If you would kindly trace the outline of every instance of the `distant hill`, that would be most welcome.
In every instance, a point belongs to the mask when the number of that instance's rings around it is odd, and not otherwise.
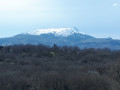
[[[0,41],[0,45],[6,45],[23,44],[35,44],[33,45],[42,44],[52,46],[55,44],[59,46],[77,46],[81,48],[109,48],[115,50],[120,50],[120,40],[115,40],[111,38],[96,38],[91,36],[84,33],[81,33],[78,29],[74,27],[75,28],[66,28],[50,29],[40,29],[33,31],[27,33],[19,34],[15,36],[7,38],[1,38]]]

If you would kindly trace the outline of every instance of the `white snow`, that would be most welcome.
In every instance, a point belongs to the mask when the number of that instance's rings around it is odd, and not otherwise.
[[[75,33],[77,33],[86,34],[81,32],[76,28],[52,28],[50,29],[38,29],[27,33],[31,35],[36,35],[47,34],[51,33],[56,35],[57,36],[67,36],[71,35]]]

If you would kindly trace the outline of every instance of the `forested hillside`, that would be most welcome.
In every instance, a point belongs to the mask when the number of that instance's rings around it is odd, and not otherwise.
[[[41,45],[14,45],[12,46],[0,46],[0,90],[120,90],[120,52],[119,50],[115,51],[112,51],[106,48],[104,49],[91,49],[93,48],[87,49],[81,49],[77,47],[66,47],[68,46],[59,47],[55,45],[52,47]]]

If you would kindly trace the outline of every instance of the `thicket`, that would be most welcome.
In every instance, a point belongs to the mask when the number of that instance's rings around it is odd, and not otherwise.
[[[120,51],[112,51],[106,48],[107,49],[92,49],[94,48],[86,49],[81,49],[77,47],[66,47],[68,46],[59,47],[55,45],[52,47],[41,45],[14,45],[12,46],[0,46],[0,90],[120,90]]]

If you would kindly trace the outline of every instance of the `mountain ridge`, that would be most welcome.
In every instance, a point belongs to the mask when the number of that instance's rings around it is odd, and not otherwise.
[[[31,44],[36,45],[41,44],[45,45],[52,46],[55,44],[59,46],[77,46],[81,48],[108,48],[114,50],[120,50],[120,40],[115,40],[111,38],[96,38],[92,36],[82,33],[80,33],[80,31],[74,28],[70,29],[72,28],[66,29],[67,28],[62,28],[62,30],[58,32],[58,34],[55,33],[53,29],[51,33],[50,30],[48,34],[48,32],[42,33],[40,31],[40,33],[36,35],[36,33],[32,34],[28,33],[19,34],[12,37],[6,38],[0,38],[0,45],[6,46],[4,45],[9,45],[24,44],[24,45],[27,44]],[[41,30],[40,28],[39,30]],[[44,28],[43,30],[45,30]],[[65,29],[65,33],[64,31]]]

